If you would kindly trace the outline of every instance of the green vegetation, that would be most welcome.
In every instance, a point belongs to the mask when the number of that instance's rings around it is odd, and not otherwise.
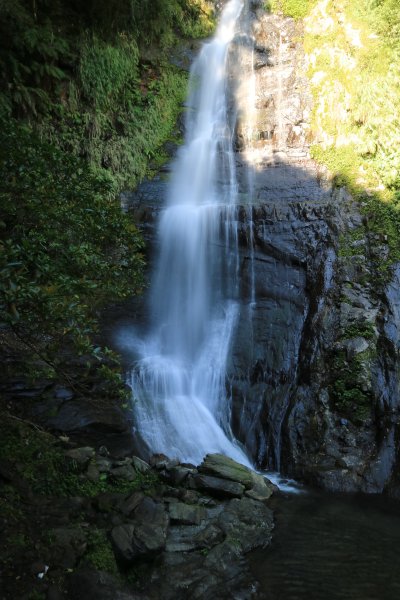
[[[142,242],[136,227],[121,211],[117,196],[122,189],[135,186],[148,171],[149,162],[159,163],[163,157],[162,145],[171,135],[186,92],[187,75],[166,61],[166,50],[183,37],[208,35],[213,27],[212,12],[207,0],[90,0],[84,3],[67,0],[3,0],[0,4],[0,125],[3,135],[0,153],[0,177],[3,184],[0,197],[0,326],[32,353],[33,365],[24,364],[23,370],[40,376],[60,376],[60,349],[66,347],[102,362],[100,376],[122,391],[114,359],[108,352],[92,344],[99,311],[104,304],[133,295],[142,289]]]
[[[88,548],[85,554],[85,561],[89,562],[95,569],[113,574],[114,575],[118,575],[119,573],[117,565],[110,541],[109,541],[105,530],[95,529],[91,529],[88,538]]]
[[[171,65],[141,67],[140,75],[136,52],[132,52],[129,44],[112,47],[93,37],[83,43],[78,85],[85,100],[77,99],[75,86],[71,85],[65,106],[59,106],[39,125],[41,135],[59,144],[65,150],[84,157],[97,171],[111,173],[116,192],[124,186],[134,187],[146,173],[148,162],[156,157],[164,141],[170,136],[186,93],[187,76]]]
[[[139,488],[144,489],[152,488],[157,484],[157,480],[153,474],[143,474],[138,472],[136,477],[133,481],[117,480],[105,473],[100,475],[97,481],[92,481],[83,475],[83,468],[64,456],[63,450],[56,438],[46,432],[38,430],[28,424],[11,417],[6,412],[0,412],[1,419],[0,428],[0,459],[11,461],[14,469],[23,482],[29,484],[29,488],[33,493],[54,496],[82,496],[92,498],[96,497],[99,493],[110,492],[126,494]],[[0,501],[0,514],[13,514],[13,504],[16,492],[11,488],[2,495],[3,506]],[[16,512],[15,518],[19,517]]]
[[[107,511],[117,511],[118,503],[107,505],[107,499],[119,496],[122,500],[136,490],[148,493],[159,485],[158,476],[153,472],[146,474],[137,473],[133,481],[117,479],[106,473],[100,473],[96,482],[89,479],[87,469],[93,465],[79,464],[64,455],[65,447],[59,439],[29,423],[10,414],[0,407],[0,460],[3,482],[0,488],[0,519],[4,541],[0,546],[0,563],[5,597],[27,597],[26,591],[32,592],[32,598],[46,592],[46,588],[38,578],[32,576],[30,566],[38,561],[51,566],[44,583],[63,586],[65,577],[72,570],[73,564],[66,568],[54,568],[54,563],[64,565],[65,547],[71,551],[68,561],[76,561],[77,568],[89,566],[121,578],[107,533],[111,528],[111,515]],[[93,505],[102,500],[102,507],[93,523]],[[65,531],[72,536],[69,542],[62,541]]]
[[[323,10],[316,6],[306,24],[304,41],[308,58],[309,72],[315,99],[313,126],[318,143],[312,148],[313,158],[327,166],[334,176],[336,185],[346,185],[354,196],[360,201],[363,213],[368,217],[364,235],[388,243],[390,250],[388,258],[380,259],[378,266],[383,278],[387,277],[391,263],[400,259],[400,148],[399,139],[400,111],[399,72],[400,40],[398,34],[400,26],[400,6],[396,0],[331,0]]]
[[[91,500],[100,496],[123,496],[139,489],[145,493],[158,485],[157,475],[128,471],[128,477],[97,470],[96,463],[81,465],[65,457],[62,442],[24,419],[35,401],[47,405],[53,381],[64,384],[75,395],[100,405],[127,398],[119,361],[111,351],[95,343],[99,316],[104,306],[140,292],[143,287],[142,237],[129,216],[122,214],[118,193],[134,186],[164,157],[163,144],[172,137],[186,91],[188,75],[168,62],[169,49],[182,39],[209,35],[213,27],[212,4],[203,0],[0,0],[0,127],[3,135],[0,153],[0,333],[2,345],[1,361],[7,378],[19,385],[47,391],[22,398],[16,394],[9,403],[0,394],[0,458],[1,466],[0,519],[4,542],[0,552],[2,579],[7,597],[45,598],[50,581],[63,590],[64,568],[51,570],[42,582],[31,573],[31,564],[43,560],[53,566],[52,554],[60,551],[50,538],[59,523],[60,512],[79,533],[88,549],[72,549],[72,564],[79,560],[116,575],[118,571],[105,529],[106,515],[100,517],[98,527],[87,527],[92,515]],[[50,402],[47,416],[56,416],[58,407]]]
[[[372,398],[370,393],[365,390],[365,383],[369,376],[370,366],[370,351],[366,350],[348,360],[345,351],[340,351],[335,353],[333,359],[333,367],[331,372],[332,382],[330,389],[330,396],[334,406],[337,411],[344,416],[358,425],[371,416],[372,404]]]
[[[376,336],[376,332],[374,326],[371,322],[365,321],[366,322],[355,323],[347,327],[342,336],[343,339],[349,339],[357,337],[363,337],[368,340],[374,339]]]
[[[358,257],[364,252],[365,244],[365,236],[366,232],[364,227],[360,226],[344,234],[340,237],[339,244],[339,256],[342,258]],[[361,243],[361,252],[359,246],[357,242]]]
[[[292,17],[296,19],[300,19],[305,17],[309,12],[311,7],[315,4],[317,0],[268,0],[265,3],[265,7],[266,9],[276,13],[281,12],[286,16]]]
[[[57,0],[49,4],[48,0],[3,0],[0,7],[0,119],[15,117],[28,123],[45,139],[52,142],[64,151],[83,157],[96,169],[112,175],[116,193],[123,186],[134,186],[146,172],[146,166],[172,131],[186,89],[187,77],[165,60],[165,51],[184,36],[209,35],[213,26],[210,7],[205,0],[121,0],[82,3]]]
[[[0,194],[0,225],[2,234],[0,244],[0,321],[12,328],[13,332],[41,358],[54,366],[55,354],[66,342],[72,342],[80,354],[93,350],[89,337],[94,328],[94,309],[112,299],[125,297],[140,290],[142,265],[140,237],[135,227],[121,212],[119,202],[114,198],[111,180],[98,173],[94,174],[86,163],[62,152],[52,145],[40,142],[35,134],[12,121],[3,127],[3,143],[0,149],[0,176],[2,183]]]

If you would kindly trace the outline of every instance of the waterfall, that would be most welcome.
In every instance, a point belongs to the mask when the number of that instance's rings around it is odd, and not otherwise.
[[[250,465],[247,457],[234,438],[230,429],[230,403],[226,390],[226,364],[233,332],[238,318],[239,306],[237,218],[236,214],[237,186],[233,148],[234,126],[227,107],[230,100],[227,63],[230,46],[236,33],[238,20],[243,8],[243,0],[230,0],[225,6],[214,38],[204,45],[192,68],[188,104],[186,138],[173,170],[166,207],[162,214],[159,225],[160,250],[151,292],[152,330],[145,339],[135,341],[138,358],[133,367],[130,380],[134,398],[133,405],[138,432],[151,453],[166,453],[170,457],[198,464],[208,452],[221,452],[244,464]]]

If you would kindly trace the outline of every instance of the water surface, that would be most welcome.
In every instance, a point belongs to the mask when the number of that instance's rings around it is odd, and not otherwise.
[[[328,494],[313,492],[294,495],[279,495],[273,500],[275,519],[275,527],[272,545],[265,550],[254,553],[251,558],[251,569],[260,583],[260,598],[274,600],[400,600],[400,502],[377,496]]]

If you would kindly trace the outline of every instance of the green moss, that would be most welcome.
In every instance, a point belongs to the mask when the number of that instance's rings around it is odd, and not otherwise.
[[[68,496],[83,496],[92,498],[102,493],[111,492],[127,494],[139,489],[144,490],[149,490],[153,488],[157,485],[158,481],[154,474],[147,474],[137,473],[136,478],[132,481],[122,480],[116,480],[106,475],[100,477],[98,481],[90,481],[84,475],[83,477],[76,473],[70,472],[65,473],[65,461],[62,461],[64,475],[61,481],[57,483],[53,480],[49,481],[48,479],[44,482],[40,483],[39,491],[50,494],[54,494]]]
[[[353,145],[343,148],[312,146],[312,155],[315,160],[327,166],[333,175],[333,183],[337,186],[345,186],[350,192],[353,198],[359,201],[361,213],[366,216],[366,225],[341,237],[339,251],[339,255],[343,257],[354,256],[359,253],[358,249],[352,246],[352,242],[369,236],[373,241],[376,237],[383,243],[388,245],[389,251],[388,257],[379,257],[376,268],[381,277],[381,284],[391,276],[391,265],[400,260],[400,199],[397,187],[393,187],[380,192],[367,189],[359,182],[358,177],[360,166],[359,158]]]
[[[89,563],[96,569],[110,573],[114,575],[118,575],[118,570],[114,554],[109,540],[105,531],[100,529],[91,529],[88,536],[88,546],[84,557],[84,561]]]
[[[335,407],[339,413],[345,416],[355,423],[368,419],[371,414],[371,403],[369,398],[363,391],[356,387],[348,386],[346,382],[339,380],[334,384],[334,391]]]
[[[265,8],[274,12],[281,12],[285,15],[293,18],[298,19],[304,18],[315,4],[317,0],[270,0],[265,3]]]
[[[372,398],[370,393],[363,390],[363,380],[370,361],[372,357],[371,352],[368,350],[355,356],[350,360],[347,359],[345,351],[336,352],[333,357],[331,375],[332,379],[332,383],[330,387],[330,396],[333,407],[336,411],[356,423],[362,422],[370,417],[372,409]]]
[[[372,340],[372,339],[376,338],[376,332],[373,324],[370,322],[364,321],[366,322],[355,323],[347,327],[343,333],[342,338],[345,339],[350,339],[356,337],[363,337],[368,340]]]

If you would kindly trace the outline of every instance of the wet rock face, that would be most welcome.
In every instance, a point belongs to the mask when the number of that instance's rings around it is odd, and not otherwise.
[[[246,108],[239,96],[240,104],[237,148],[241,149],[241,139],[250,139],[250,150],[237,153],[240,195],[250,198],[252,209],[243,207],[239,220],[239,236],[241,243],[241,289],[242,301],[237,331],[233,342],[228,377],[232,398],[233,429],[260,465],[281,469],[282,441],[282,427],[296,386],[303,355],[303,331],[312,305],[319,302],[316,295],[325,293],[332,278],[339,233],[344,227],[344,217],[330,187],[309,154],[311,100],[302,71],[304,58],[298,40],[298,25],[291,19],[286,19],[257,10],[245,15],[249,34],[254,38],[253,61],[255,84],[255,112],[252,119],[246,118]],[[251,136],[245,129],[251,126]]]
[[[236,434],[252,453],[262,466],[280,468],[281,443],[281,428],[298,375],[299,365],[302,360],[302,348],[303,332],[310,305],[309,290],[322,292],[321,283],[326,275],[329,253],[333,251],[335,232],[339,218],[328,204],[318,206],[305,202],[299,203],[265,205],[254,211],[254,247],[243,251],[242,272],[243,301],[237,331],[233,342],[228,377],[233,403],[233,425]],[[254,283],[254,303],[248,290]]]
[[[261,465],[279,469],[302,480],[331,490],[399,493],[398,461],[399,369],[399,268],[395,269],[390,285],[380,284],[376,274],[377,263],[367,244],[360,250],[363,260],[358,265],[356,255],[345,256],[352,234],[360,229],[357,208],[343,191],[332,192],[331,202],[266,203],[252,211],[254,234],[250,245],[245,218],[242,225],[242,303],[237,331],[233,341],[228,376],[228,385],[231,392],[234,432]],[[254,302],[249,291],[254,286]]]
[[[152,557],[160,553],[165,547],[169,518],[163,505],[155,502],[149,498],[143,498],[134,511],[134,519],[133,523],[123,524],[115,526],[111,532],[111,538],[115,553],[118,559],[127,565],[134,564],[137,559]]]
[[[238,110],[236,146],[238,150],[247,150],[250,144],[253,148],[260,150],[264,156],[281,151],[287,156],[307,159],[311,136],[310,117],[312,106],[312,99],[305,75],[306,68],[301,42],[301,25],[292,19],[266,13],[262,10],[248,10],[244,11],[241,18],[247,38],[243,39],[243,33],[231,52],[233,56],[232,65],[233,74],[238,83],[234,93]],[[241,77],[245,68],[249,75],[247,82]],[[250,86],[254,86],[254,92],[249,92]]]
[[[352,279],[351,288],[346,274],[349,257],[341,257],[337,260],[334,282],[331,293],[324,297],[319,309],[310,315],[304,334],[304,361],[301,365],[300,381],[292,396],[283,429],[284,440],[282,460],[287,470],[308,481],[330,490],[378,492],[386,491],[397,496],[399,467],[398,456],[399,371],[399,357],[397,344],[398,316],[398,292],[395,302],[391,293],[398,285],[398,267],[394,272],[394,280],[388,285],[379,284],[376,275],[376,266],[371,261],[371,257],[367,251],[363,270]]]
[[[226,480],[236,481],[248,489],[253,486],[253,481],[252,472],[246,467],[237,463],[233,460],[220,454],[213,454],[211,455],[207,455],[199,468],[200,472],[222,478]]]

